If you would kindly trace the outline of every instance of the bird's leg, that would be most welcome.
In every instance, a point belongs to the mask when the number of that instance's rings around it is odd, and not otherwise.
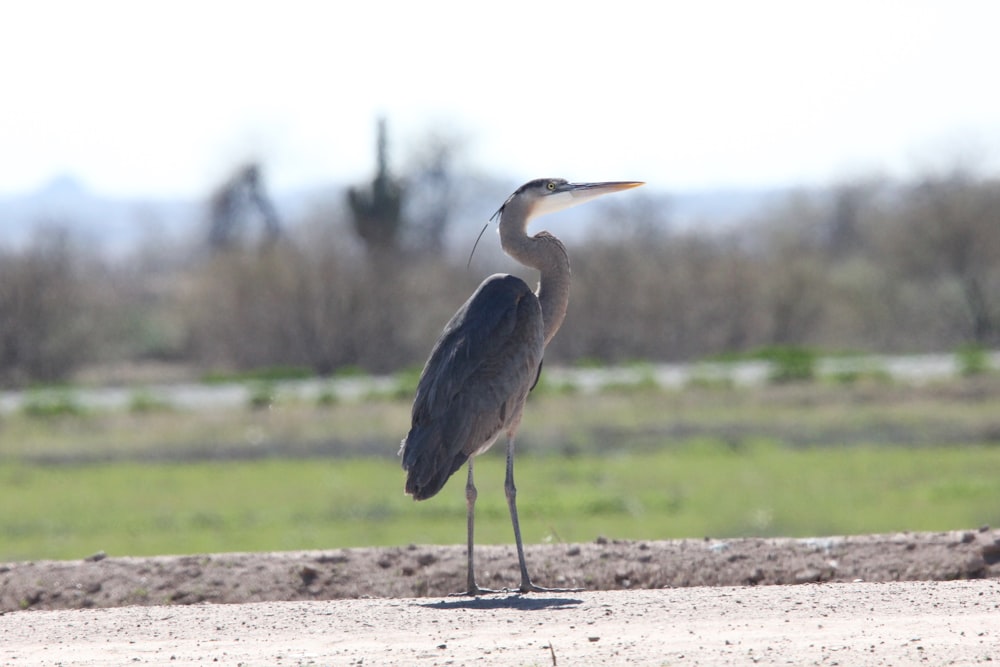
[[[478,495],[473,478],[473,459],[470,458],[468,464],[468,474],[466,488],[467,516],[467,559],[468,563],[467,582],[467,590],[470,594],[474,594],[477,589],[474,572],[474,506]]]
[[[577,592],[583,590],[579,588],[547,588],[538,586],[532,583],[527,570],[516,505],[516,488],[513,474],[514,436],[513,432],[508,432],[505,486],[505,493],[511,517],[515,538],[521,576],[519,591],[523,593],[532,592]]]
[[[468,557],[467,590],[454,595],[459,596],[474,596],[486,593],[495,593],[499,591],[478,587],[475,581],[474,568],[474,508],[478,493],[473,481],[473,458],[468,459],[468,474],[466,487],[467,519],[467,551]]]

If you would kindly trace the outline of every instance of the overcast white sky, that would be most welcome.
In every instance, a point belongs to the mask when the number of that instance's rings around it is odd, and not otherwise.
[[[981,1],[668,2],[506,0],[488,3],[448,1],[258,2],[53,2],[6,2],[0,10],[0,193],[34,190],[58,174],[72,173],[103,194],[200,196],[240,160],[259,158],[273,190],[367,178],[373,168],[374,118],[385,114],[398,159],[429,127],[444,126],[465,136],[470,163],[516,182],[547,174],[576,180],[643,179],[662,189],[814,183],[877,170],[894,173],[968,155],[995,170],[1000,163],[1000,3]]]

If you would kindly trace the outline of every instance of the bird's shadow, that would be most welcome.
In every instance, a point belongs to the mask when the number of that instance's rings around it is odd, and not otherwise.
[[[516,594],[501,597],[489,596],[440,601],[431,603],[418,603],[421,607],[437,609],[513,609],[527,611],[546,609],[568,609],[583,603],[583,599],[560,597],[538,597]]]

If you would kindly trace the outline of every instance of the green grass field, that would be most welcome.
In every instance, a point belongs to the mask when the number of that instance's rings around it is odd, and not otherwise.
[[[718,442],[703,441],[663,447],[660,451],[599,456],[528,455],[518,460],[519,507],[526,541],[589,541],[601,534],[612,538],[657,539],[677,537],[769,535],[800,536],[906,530],[942,530],[1000,523],[1000,448],[968,445],[913,448],[878,446],[790,448],[760,442],[735,450]],[[145,555],[229,551],[284,550],[420,543],[461,543],[464,539],[464,476],[458,473],[436,498],[416,504],[402,494],[402,472],[391,459],[317,459],[149,464],[134,463],[52,466],[7,463],[0,467],[0,560],[80,558],[100,550],[112,555]],[[478,465],[477,539],[482,543],[508,543],[512,538],[502,487],[503,458],[491,452]]]
[[[517,480],[525,541],[588,541],[597,538],[663,539],[676,537],[803,536],[889,531],[962,529],[1000,523],[1000,380],[993,375],[923,387],[905,387],[880,382],[838,386],[818,382],[744,389],[701,387],[678,391],[622,387],[595,394],[542,390],[529,401],[519,441]],[[84,557],[100,550],[115,556],[464,542],[464,473],[459,472],[436,498],[416,504],[402,493],[403,473],[394,454],[408,424],[409,401],[383,397],[330,405],[280,399],[268,408],[179,412],[166,409],[121,412],[7,415],[0,423],[0,561]],[[513,540],[503,493],[503,448],[499,445],[477,462],[477,542],[507,543]]]

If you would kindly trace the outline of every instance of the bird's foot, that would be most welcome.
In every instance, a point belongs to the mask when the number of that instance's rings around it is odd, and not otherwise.
[[[584,590],[583,588],[553,588],[543,587],[536,585],[529,580],[524,580],[521,584],[518,590],[521,593],[537,592],[552,593],[567,593],[580,592]]]
[[[477,597],[481,595],[495,594],[507,592],[507,589],[498,590],[479,587],[480,586],[474,584],[469,586],[468,590],[451,594],[449,597]]]

